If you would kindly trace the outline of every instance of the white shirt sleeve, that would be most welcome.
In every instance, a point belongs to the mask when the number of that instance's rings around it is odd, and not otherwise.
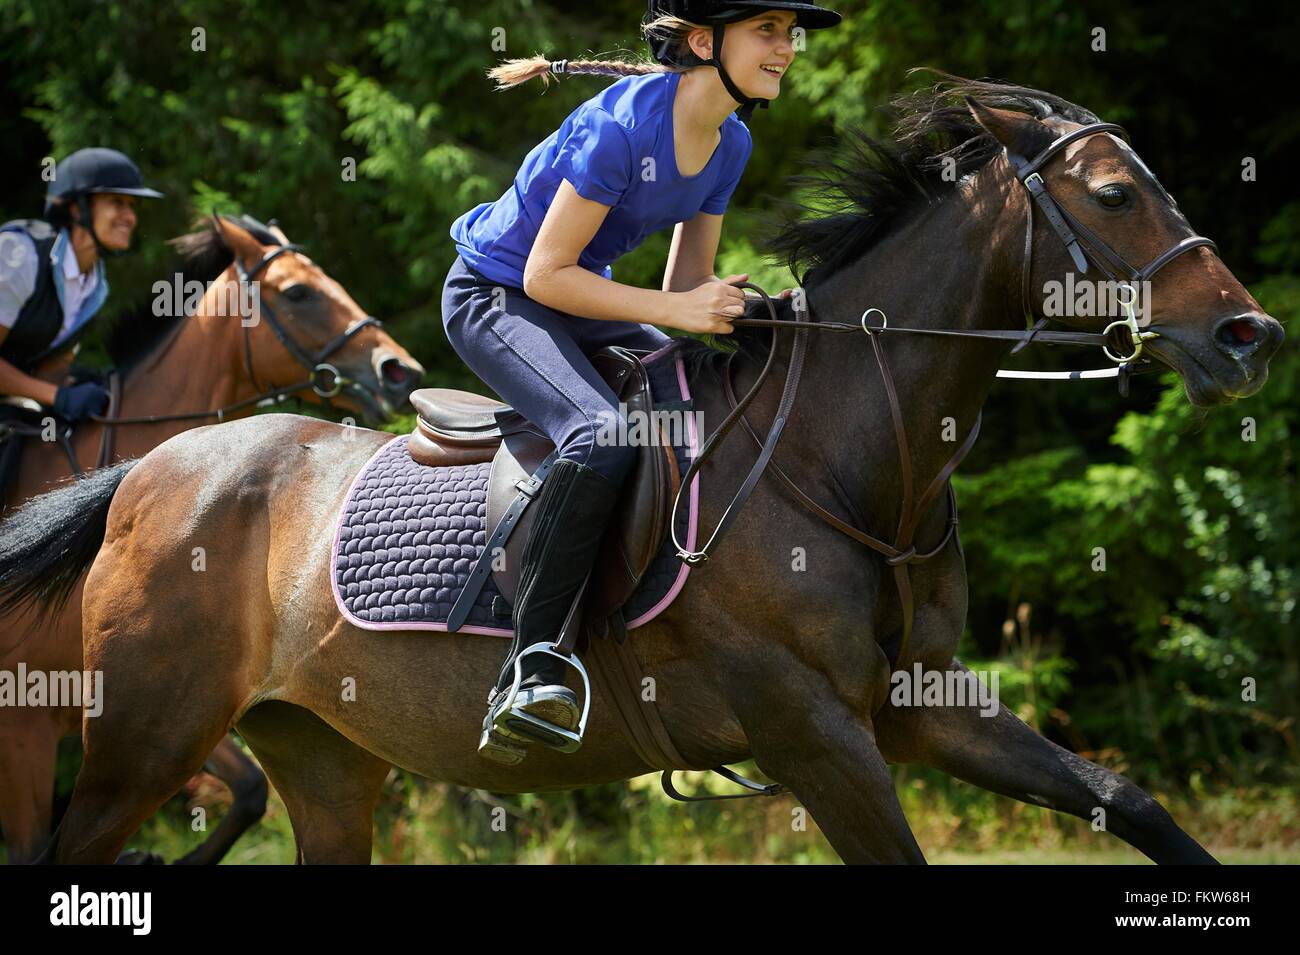
[[[13,328],[22,307],[34,292],[38,270],[36,243],[25,232],[0,232],[0,327]]]

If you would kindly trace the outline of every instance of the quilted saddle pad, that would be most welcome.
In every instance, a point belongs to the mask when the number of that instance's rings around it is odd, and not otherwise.
[[[405,449],[409,435],[400,435],[383,445],[361,469],[345,497],[336,526],[331,557],[333,595],[340,612],[350,623],[368,630],[446,630],[448,616],[490,534],[486,521],[486,500],[491,463],[435,468],[414,462]],[[667,608],[685,584],[690,568],[677,558],[669,535],[623,611],[629,629],[643,625]],[[644,359],[656,405],[691,400],[684,368],[674,342]],[[513,634],[509,610],[490,574],[460,632],[508,636]],[[686,427],[669,429],[683,439],[673,446],[680,474],[684,474],[700,445],[693,415],[687,414]],[[689,492],[689,508],[678,514],[678,533],[692,550],[696,543],[699,476],[694,477]]]

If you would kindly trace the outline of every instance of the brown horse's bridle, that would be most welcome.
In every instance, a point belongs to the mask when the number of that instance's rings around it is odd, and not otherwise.
[[[322,398],[327,399],[337,396],[344,388],[358,384],[343,375],[338,368],[324,360],[344,346],[357,334],[368,326],[382,327],[382,322],[373,316],[367,316],[352,323],[344,331],[328,342],[313,355],[309,353],[289,335],[271,307],[261,295],[260,288],[252,285],[252,280],[275,259],[288,252],[300,252],[302,247],[288,242],[268,252],[250,269],[246,270],[237,254],[234,261],[241,289],[254,289],[258,297],[259,315],[264,314],[277,338],[286,349],[310,374],[308,380],[300,385],[299,390],[310,387]],[[246,370],[255,388],[261,388],[253,369],[248,323],[242,323]]]
[[[251,281],[275,259],[288,252],[301,252],[302,246],[287,242],[269,251],[250,269],[245,269],[236,253],[234,263],[241,289],[256,288],[260,315],[265,314],[274,333],[287,350],[310,374],[306,380],[292,385],[262,389],[253,369],[248,323],[243,323],[243,348],[245,369],[258,394],[215,410],[124,418],[111,416],[120,403],[121,375],[115,368],[108,373],[109,405],[106,415],[92,415],[91,420],[105,426],[95,467],[100,469],[112,462],[115,455],[115,428],[119,426],[155,424],[167,422],[213,418],[219,423],[232,413],[265,401],[278,401],[311,388],[330,406],[330,400],[347,388],[361,388],[361,384],[344,376],[338,368],[324,360],[345,345],[358,333],[368,326],[382,327],[382,321],[372,316],[357,320],[312,355],[287,333],[274,311],[261,295],[260,288],[250,285]],[[71,428],[60,433],[60,441],[75,477],[85,476],[71,445]],[[39,429],[16,425],[11,430],[22,436],[40,435]],[[182,326],[178,323],[170,338],[178,334]]]
[[[1035,203],[1064,245],[1079,273],[1087,274],[1090,262],[1110,280],[1126,285],[1130,294],[1120,303],[1126,313],[1125,318],[1107,326],[1101,334],[1105,337],[1121,329],[1128,331],[1133,351],[1123,356],[1111,353],[1108,345],[1102,346],[1108,357],[1122,365],[1133,362],[1141,353],[1143,341],[1159,336],[1156,332],[1139,329],[1134,308],[1138,285],[1149,280],[1167,264],[1192,249],[1203,246],[1218,251],[1216,244],[1207,237],[1192,235],[1179,241],[1141,268],[1135,268],[1099,236],[1073,216],[1052,197],[1040,173],[1041,168],[1066,147],[1078,140],[1101,133],[1115,132],[1128,143],[1128,135],[1120,125],[1108,123],[1092,123],[1057,138],[1031,161],[1010,152],[1009,157],[1017,176],[1033,201],[1027,204],[1027,224],[1021,282],[1022,306],[1028,324],[1032,319],[1031,278]],[[1042,318],[1029,328],[1030,333],[1013,351],[1018,351],[1031,341],[1048,319]]]
[[[897,665],[910,639],[915,614],[908,565],[935,557],[957,536],[958,514],[955,494],[948,480],[974,444],[981,424],[981,411],[964,441],[918,498],[914,494],[909,445],[894,380],[879,340],[882,331],[1017,341],[1012,355],[1030,343],[1100,346],[1120,367],[1109,372],[1025,373],[1040,377],[1119,377],[1122,392],[1126,392],[1127,375],[1142,370],[1136,362],[1144,341],[1158,334],[1138,326],[1135,311],[1136,283],[1147,281],[1172,260],[1197,247],[1218,248],[1209,238],[1195,235],[1182,239],[1141,268],[1134,268],[1102,239],[1076,219],[1052,197],[1038,170],[1068,145],[1089,135],[1125,131],[1113,123],[1092,123],[1059,137],[1030,161],[1009,153],[1008,157],[1027,194],[1028,219],[1021,291],[1027,327],[1024,331],[931,329],[890,326],[883,311],[873,307],[864,311],[860,323],[819,322],[796,307],[794,320],[779,320],[772,300],[761,287],[745,282],[735,284],[759,293],[771,317],[767,319],[736,318],[732,324],[773,328],[770,352],[751,389],[737,402],[732,385],[732,365],[736,352],[729,356],[722,375],[730,411],[682,476],[670,516],[670,533],[679,558],[691,566],[708,559],[709,552],[736,517],[764,471],[769,470],[800,504],[833,528],[882,555],[893,570],[902,608],[903,626],[897,639],[882,647],[892,667]],[[868,334],[886,391],[900,459],[902,494],[899,523],[893,544],[877,539],[831,513],[806,495],[771,458],[793,407],[811,330]],[[1090,262],[1111,280],[1127,283],[1132,294],[1121,304],[1127,314],[1100,333],[1043,330],[1047,317],[1034,322],[1030,295],[1035,204],[1060,239],[1078,270],[1086,275]],[[758,458],[702,549],[691,552],[678,539],[676,519],[682,497],[710,454],[739,420],[759,448]],[[760,438],[743,414],[774,367],[778,328],[794,328],[795,336],[782,395],[767,439]],[[944,536],[934,548],[919,554],[914,543],[915,532],[946,483],[950,514]],[[1126,337],[1131,351],[1117,355],[1109,348]],[[880,325],[867,324],[872,312],[880,315]]]

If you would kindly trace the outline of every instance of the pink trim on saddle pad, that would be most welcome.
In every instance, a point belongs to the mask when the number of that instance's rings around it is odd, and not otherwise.
[[[365,630],[414,630],[447,631],[447,622],[413,621],[374,622],[357,617],[346,606],[339,584],[339,575],[336,568],[345,513],[363,479],[379,457],[394,441],[401,440],[406,435],[397,435],[379,447],[358,472],[349,487],[337,517],[329,564],[332,592],[340,615],[352,625]],[[691,568],[683,563],[675,580],[666,595],[649,610],[626,624],[629,629],[643,625],[657,616],[670,605],[685,584]],[[699,476],[695,475],[690,488],[687,546],[694,549],[697,533]],[[513,628],[501,628],[464,624],[457,632],[506,637],[513,637]],[[699,450],[699,440],[693,415],[687,415],[688,459],[693,460]],[[691,396],[682,359],[679,355],[675,360],[681,400],[690,400]],[[646,364],[678,345],[679,341],[674,341],[641,360]]]

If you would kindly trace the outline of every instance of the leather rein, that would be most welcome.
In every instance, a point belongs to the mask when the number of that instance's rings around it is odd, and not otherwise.
[[[880,554],[893,571],[904,622],[897,638],[882,646],[893,668],[904,655],[912,632],[915,610],[908,567],[938,555],[957,535],[958,509],[950,478],[978,438],[982,409],[966,438],[919,496],[915,495],[909,445],[895,383],[880,341],[881,332],[896,332],[1017,341],[1012,355],[1031,343],[1098,346],[1119,367],[1093,372],[1014,372],[1000,377],[1077,378],[1118,377],[1122,394],[1127,394],[1127,376],[1150,369],[1150,361],[1137,362],[1143,343],[1159,334],[1140,327],[1135,314],[1136,288],[1120,303],[1126,315],[1099,333],[1043,330],[1046,316],[1034,324],[1030,291],[1035,205],[1059,237],[1080,273],[1087,273],[1090,263],[1113,280],[1135,283],[1148,280],[1172,260],[1197,247],[1218,248],[1210,239],[1198,235],[1184,238],[1141,268],[1133,268],[1110,246],[1061,207],[1050,194],[1038,170],[1069,144],[1093,134],[1125,131],[1113,123],[1092,123],[1059,137],[1031,160],[1009,155],[1019,181],[1026,186],[1028,215],[1020,295],[1027,326],[1024,331],[996,329],[964,330],[891,327],[883,310],[868,307],[858,324],[816,321],[809,310],[794,309],[795,320],[778,320],[772,298],[759,286],[744,281],[736,285],[759,293],[771,317],[767,319],[735,318],[732,325],[773,328],[768,357],[750,389],[738,402],[732,384],[732,366],[738,351],[729,354],[722,377],[730,412],[708,439],[681,479],[670,516],[670,533],[679,558],[689,565],[701,564],[732,523],[764,472],[768,469],[802,506],[831,527]],[[882,378],[899,453],[902,493],[899,520],[892,544],[876,538],[838,517],[809,497],[771,458],[791,413],[807,352],[807,333],[812,330],[868,334]],[[705,543],[696,552],[684,547],[677,535],[677,513],[694,476],[738,421],[759,448],[758,458]],[[766,439],[761,438],[743,414],[765,382],[776,360],[778,330],[793,328],[794,340],[780,402]],[[933,548],[919,553],[914,540],[916,530],[946,484],[949,516],[944,536]],[[1127,337],[1127,354],[1112,352],[1111,345],[1123,348]],[[868,324],[872,313],[880,315],[879,324]]]

